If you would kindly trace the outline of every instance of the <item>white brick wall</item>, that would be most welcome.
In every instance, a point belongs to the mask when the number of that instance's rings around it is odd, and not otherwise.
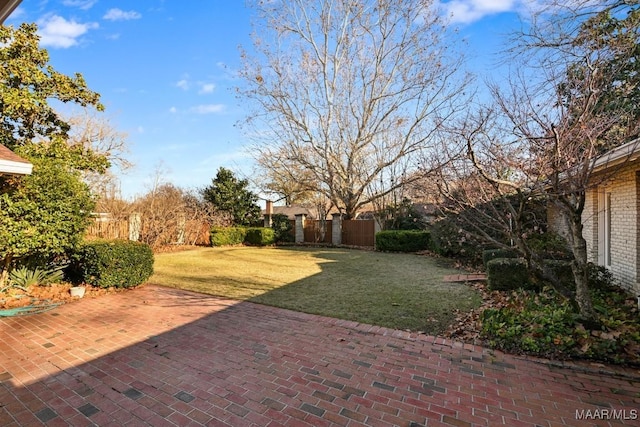
[[[598,188],[587,193],[585,208],[583,213],[584,235],[587,241],[589,253],[589,261],[598,262],[598,214],[605,206],[598,206],[598,191],[603,191],[611,194],[611,264],[610,268],[615,278],[620,281],[621,285],[637,293],[640,292],[638,284],[639,253],[638,252],[639,232],[638,221],[639,193],[637,173],[640,169],[640,165],[636,162],[624,166],[613,175],[598,183]]]

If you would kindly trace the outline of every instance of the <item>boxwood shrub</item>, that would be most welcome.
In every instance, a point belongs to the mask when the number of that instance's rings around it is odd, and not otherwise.
[[[104,288],[112,287],[121,288],[135,287],[145,282],[153,273],[154,254],[148,244],[124,240],[96,240],[82,243],[72,256],[69,275],[73,282],[85,283]]]
[[[276,236],[275,232],[272,228],[260,227],[216,227],[211,230],[211,246],[228,246],[245,244],[261,246],[274,244],[276,240]]]
[[[413,252],[430,249],[430,242],[431,244],[430,233],[427,231],[411,230],[387,230],[376,233],[375,239],[376,249],[380,251],[399,252]]]
[[[487,273],[487,283],[490,290],[502,290],[529,289],[532,287],[526,262],[523,258],[495,258],[488,261],[486,269]]]
[[[214,227],[211,231],[211,246],[222,246],[239,245],[244,243],[247,229],[244,227]]]
[[[500,258],[518,258],[518,252],[514,249],[490,249],[482,251],[482,255],[483,265],[487,268],[487,263],[493,259]]]
[[[273,228],[257,227],[253,227],[251,228],[247,228],[244,243],[251,245],[255,245],[259,246],[270,245],[274,244],[276,240],[275,236],[275,232]]]

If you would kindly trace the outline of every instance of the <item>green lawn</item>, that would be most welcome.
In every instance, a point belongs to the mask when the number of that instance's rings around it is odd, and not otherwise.
[[[181,252],[157,254],[151,283],[306,312],[394,328],[421,331],[432,334],[440,333],[454,320],[454,309],[467,310],[479,306],[481,299],[471,288],[459,283],[442,283],[443,275],[461,273],[445,265],[445,261],[411,254],[396,254],[344,249],[227,247],[223,248],[204,248]]]

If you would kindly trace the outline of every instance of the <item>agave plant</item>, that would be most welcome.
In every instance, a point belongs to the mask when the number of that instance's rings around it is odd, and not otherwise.
[[[64,267],[58,267],[50,269],[43,269],[36,267],[34,270],[24,266],[12,270],[9,274],[9,280],[10,284],[16,287],[25,288],[35,285],[45,285],[62,281],[63,277],[63,273],[62,271]]]

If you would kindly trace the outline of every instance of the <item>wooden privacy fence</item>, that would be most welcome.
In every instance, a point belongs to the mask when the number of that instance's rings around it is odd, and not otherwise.
[[[100,221],[96,220],[86,230],[85,236],[89,238],[112,239],[129,239],[130,236],[129,231],[129,220]]]
[[[132,214],[128,219],[112,219],[96,218],[94,222],[90,224],[85,233],[85,237],[89,239],[122,239],[145,242],[153,246],[165,244],[204,245],[210,245],[210,232],[211,226],[206,221],[190,220],[157,223],[157,221],[146,221],[140,214]]]
[[[330,220],[323,221],[317,220],[306,220],[304,227],[304,241],[311,243],[332,243],[332,221]]]
[[[335,214],[333,220],[319,221],[321,220],[307,220],[304,215],[297,215],[295,221],[292,221],[294,235],[296,243],[325,243],[337,245],[342,245],[368,247],[375,247],[375,234],[377,229],[375,220],[344,220]]]
[[[375,220],[342,220],[342,244],[346,245],[370,247],[375,246]]]

